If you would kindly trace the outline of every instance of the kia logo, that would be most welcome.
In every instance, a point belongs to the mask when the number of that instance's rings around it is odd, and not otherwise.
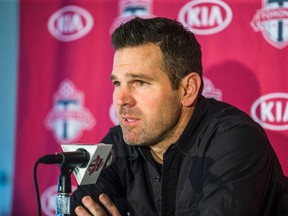
[[[265,95],[264,95],[256,100],[253,104],[251,108],[251,115],[254,120],[261,124],[264,128],[277,131],[288,130],[288,93],[283,93],[279,92],[281,93],[273,93]]]
[[[69,5],[71,6],[66,6],[55,12],[50,18],[48,22],[48,29],[52,36],[53,36],[57,39],[64,42],[72,41],[80,38],[87,34],[91,29],[93,26],[93,18],[88,11],[87,11],[81,7]]]
[[[178,17],[180,22],[188,28],[194,33],[200,35],[207,35],[216,33],[221,31],[227,27],[230,23],[232,19],[232,11],[230,7],[224,2],[219,0],[195,0],[188,3],[182,7],[179,13]]]

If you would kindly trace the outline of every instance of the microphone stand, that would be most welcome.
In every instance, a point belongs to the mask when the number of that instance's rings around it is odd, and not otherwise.
[[[47,155],[40,158],[38,163],[53,164],[57,164],[60,169],[60,174],[58,180],[58,187],[56,199],[56,216],[70,216],[70,199],[72,194],[71,185],[71,175],[74,170],[79,171],[78,167],[83,168],[87,167],[90,160],[90,153],[84,148],[78,148],[82,145],[71,145],[76,151],[61,153],[57,153],[54,155]],[[106,167],[110,165],[114,160],[114,154],[111,149],[112,145],[105,144],[105,147],[108,147],[110,152],[108,156],[108,161],[106,156],[105,158],[105,163],[100,166]],[[95,159],[96,150],[95,146],[90,149],[91,153],[95,161],[100,158],[102,163],[103,163],[103,159],[99,155]],[[91,180],[96,180],[97,176],[93,174]],[[104,147],[104,143],[100,146]],[[39,205],[41,210],[41,202]],[[105,149],[102,150],[105,152]],[[35,180],[35,174],[34,177]]]
[[[76,166],[69,166],[64,163],[65,164],[59,164],[60,170],[60,174],[58,180],[58,187],[56,199],[56,216],[66,216],[70,215],[70,206],[71,188],[71,175],[75,167]]]

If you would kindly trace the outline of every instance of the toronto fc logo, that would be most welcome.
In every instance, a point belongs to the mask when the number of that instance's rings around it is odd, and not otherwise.
[[[261,31],[263,36],[267,42],[278,49],[282,49],[288,45],[288,0],[263,0],[262,6],[263,5],[262,9],[258,9],[252,20],[251,25],[255,32]]]
[[[69,80],[64,80],[60,85],[59,89],[55,94],[53,100],[53,108],[49,112],[46,118],[45,123],[47,129],[52,130],[55,138],[59,144],[66,143],[76,142],[81,136],[84,130],[91,130],[95,124],[95,120],[91,113],[84,106],[84,96],[82,92],[77,90],[73,83]]]
[[[111,27],[110,28],[110,35],[118,26],[119,28],[120,24],[124,23],[137,16],[144,18],[150,18],[155,16],[153,15],[152,14],[152,10],[153,0],[119,0],[119,6],[118,12],[119,10],[119,15],[114,21]]]
[[[215,88],[215,87],[211,80],[204,76],[203,77],[204,87],[202,95],[208,98],[213,98],[217,100],[222,101],[222,90]]]

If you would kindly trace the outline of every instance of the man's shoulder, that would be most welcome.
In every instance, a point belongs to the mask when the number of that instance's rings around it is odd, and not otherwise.
[[[204,106],[208,108],[208,112],[211,114],[216,113],[226,113],[226,111],[230,111],[228,112],[232,114],[239,113],[244,113],[243,111],[239,109],[235,106],[226,102],[222,101],[219,101],[213,98],[207,98],[203,97],[199,104],[200,106]]]
[[[207,108],[206,119],[208,120],[210,127],[216,127],[221,129],[222,130],[226,130],[233,127],[243,125],[241,126],[255,127],[261,130],[259,124],[252,119],[248,114],[234,106],[225,102],[214,100],[216,99],[205,98],[202,105],[203,107],[203,104],[209,108]]]

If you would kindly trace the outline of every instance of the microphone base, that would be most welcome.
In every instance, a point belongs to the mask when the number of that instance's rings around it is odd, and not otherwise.
[[[70,214],[70,195],[67,193],[58,193],[56,197],[56,216],[69,216]]]

